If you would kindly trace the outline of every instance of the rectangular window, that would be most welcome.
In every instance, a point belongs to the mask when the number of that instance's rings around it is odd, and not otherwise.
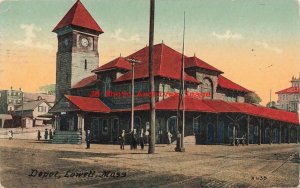
[[[43,112],[43,106],[38,106],[38,112]]]
[[[87,60],[85,58],[84,65],[84,69],[87,70]]]
[[[103,119],[102,122],[102,134],[108,134],[108,119]]]

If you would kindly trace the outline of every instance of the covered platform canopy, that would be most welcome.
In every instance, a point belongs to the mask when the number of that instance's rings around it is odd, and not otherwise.
[[[281,110],[269,108],[254,104],[245,103],[229,102],[221,100],[207,100],[195,98],[190,96],[185,96],[185,110],[188,111],[200,112],[221,113],[241,113],[254,116],[285,122],[294,124],[299,125],[299,116],[297,113]],[[157,110],[161,110],[176,111],[178,107],[178,102],[179,96],[174,96],[169,98],[162,101],[157,102],[155,106]],[[135,106],[135,110],[139,111],[140,110],[149,110],[150,108],[149,104],[141,104],[143,105]],[[182,111],[182,106],[180,108]]]

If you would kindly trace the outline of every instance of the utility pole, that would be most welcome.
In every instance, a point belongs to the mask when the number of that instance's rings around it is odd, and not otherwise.
[[[23,90],[22,92],[20,87],[20,89],[22,97],[21,101],[22,101],[21,105],[22,103],[21,110],[21,123],[22,133],[23,131],[23,113],[24,99],[24,95]]]
[[[178,102],[177,117],[177,131],[179,127],[179,119],[180,119],[179,115],[180,110],[180,106],[182,103],[182,127],[181,125],[182,130],[180,135],[180,142],[177,137],[177,145],[175,149],[176,152],[183,152],[185,151],[184,144],[184,138],[185,120],[185,98],[185,91],[184,70],[185,65],[184,61],[184,57],[185,31],[185,11],[184,14],[184,19],[183,38],[182,54],[181,74],[181,78],[179,96]],[[178,136],[179,138],[179,135],[177,135]]]
[[[141,61],[139,61],[133,58],[132,59],[128,58],[129,59],[125,59],[130,62],[132,66],[132,79],[131,88],[132,86],[131,91],[131,103],[132,101],[131,110],[131,130],[133,133],[134,125],[134,67],[136,63],[141,63]]]
[[[270,104],[271,106],[272,98],[272,89],[270,89]]]
[[[150,0],[150,16],[149,35],[149,65],[148,70],[149,74],[150,96],[150,118],[151,116],[150,125],[150,138],[148,150],[148,154],[152,154],[155,153],[155,107],[155,99],[154,92],[155,88],[154,84],[153,65],[153,50],[154,30],[154,22],[155,4],[155,0]]]
[[[185,39],[185,11],[184,14],[184,22],[183,35],[183,39],[182,56],[182,74],[181,72],[182,78],[181,77],[182,83],[182,109],[183,107],[182,114],[182,126],[181,143],[181,152],[183,152],[185,151],[184,146],[184,137],[185,131],[184,133],[185,125],[185,84],[184,75],[185,71],[184,70],[185,66],[184,57]]]

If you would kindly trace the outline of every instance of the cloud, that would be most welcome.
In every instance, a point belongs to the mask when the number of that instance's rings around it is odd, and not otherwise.
[[[0,0],[0,5],[3,1],[4,3],[4,0]]]
[[[25,31],[24,32],[25,35],[23,40],[13,42],[16,44],[21,45],[23,45],[28,47],[41,48],[39,49],[51,50],[52,48],[52,46],[48,44],[44,44],[39,42],[35,40],[36,38],[36,32],[40,32],[42,29],[38,27],[33,24],[22,24],[21,23],[20,28]]]
[[[236,39],[236,40],[243,39],[243,36],[241,34],[237,33],[233,33],[232,31],[228,30],[227,29],[225,33],[216,33],[215,31],[210,34],[220,40],[223,40]]]
[[[137,42],[141,40],[141,38],[139,34],[132,35],[131,37],[125,38],[121,36],[122,31],[123,30],[119,28],[115,30],[114,33],[111,34],[110,37],[119,41],[132,41]]]
[[[276,47],[273,47],[269,45],[269,44],[264,41],[255,41],[255,44],[258,46],[264,47],[263,48],[277,53],[280,54],[284,51],[283,50]]]

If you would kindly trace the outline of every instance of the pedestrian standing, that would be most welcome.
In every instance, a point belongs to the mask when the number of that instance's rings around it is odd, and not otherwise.
[[[48,141],[48,129],[45,129],[44,137],[46,141],[47,139]]]
[[[140,144],[142,151],[144,148],[144,131],[142,127],[141,131],[139,141],[140,139]]]
[[[123,150],[124,150],[125,140],[125,130],[122,130],[122,133],[120,137],[120,149]]]
[[[12,135],[10,130],[8,133],[8,136],[9,140],[12,140]]]
[[[148,128],[145,133],[145,144],[148,144],[148,140],[149,134]]]
[[[133,144],[135,150],[136,148],[137,150],[138,139],[138,135],[136,129],[134,129],[133,134],[134,144],[133,142],[134,146]]]
[[[167,144],[171,144],[172,142],[172,135],[169,130],[167,134],[169,143]]]
[[[13,131],[11,129],[11,139],[13,139],[13,135],[14,137],[13,132]]]
[[[90,130],[87,130],[86,135],[86,147],[87,145],[86,149],[90,149],[91,135]]]
[[[49,139],[52,140],[53,138],[53,134],[51,129],[50,128],[49,135]]]
[[[41,133],[39,129],[38,131],[38,135],[37,136],[39,142],[41,138]]]

